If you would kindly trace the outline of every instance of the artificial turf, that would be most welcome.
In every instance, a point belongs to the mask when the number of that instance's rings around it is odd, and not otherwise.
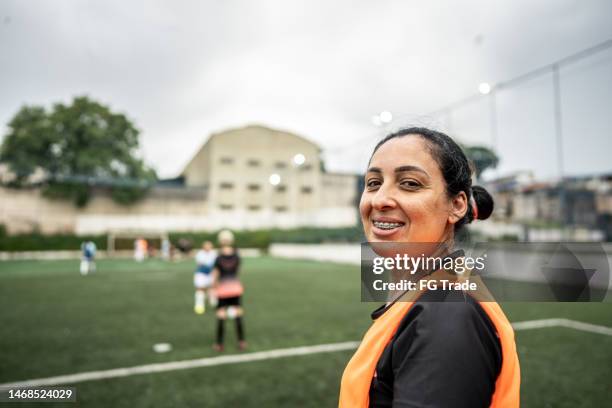
[[[98,260],[98,272],[84,277],[78,275],[78,260],[67,261],[9,261],[0,263],[0,383],[159,362],[191,359],[217,355],[211,348],[214,332],[214,315],[209,311],[201,317],[193,313],[192,261],[171,263],[154,260],[139,263],[129,260]],[[336,406],[341,373],[352,352],[345,351],[110,379],[76,384],[79,402],[62,406],[138,407],[163,406],[245,407],[280,406]],[[262,257],[244,259],[241,275],[245,288],[245,322],[249,352],[308,345],[359,340],[369,324],[369,314],[378,304],[360,302],[359,267],[343,265]],[[516,332],[522,371],[522,407],[604,406],[612,388],[612,337],[564,328],[548,328]],[[608,303],[579,304],[539,303],[507,303],[502,306],[511,321],[561,317],[612,327],[612,305]],[[226,354],[237,353],[233,329],[228,323]],[[173,349],[170,353],[158,354],[152,350],[153,343],[171,343]]]

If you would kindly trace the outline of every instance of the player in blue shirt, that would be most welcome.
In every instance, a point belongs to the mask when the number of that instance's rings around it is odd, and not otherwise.
[[[81,244],[82,258],[81,256],[80,272],[82,276],[86,275],[90,272],[95,272],[96,267],[95,262],[95,256],[97,248],[94,242],[90,241],[86,241]]]

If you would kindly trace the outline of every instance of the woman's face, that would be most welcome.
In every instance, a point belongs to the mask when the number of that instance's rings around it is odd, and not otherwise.
[[[370,242],[409,242],[414,243],[441,242],[452,238],[453,224],[460,219],[455,202],[447,197],[445,181],[437,163],[431,155],[424,139],[417,135],[410,135],[392,139],[381,146],[372,157],[365,178],[365,186],[360,203],[360,212],[366,238]]]

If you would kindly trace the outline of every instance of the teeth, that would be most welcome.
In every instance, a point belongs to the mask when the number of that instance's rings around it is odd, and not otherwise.
[[[403,225],[402,223],[386,222],[382,222],[374,221],[373,223],[377,228],[384,229],[393,229],[399,227]]]

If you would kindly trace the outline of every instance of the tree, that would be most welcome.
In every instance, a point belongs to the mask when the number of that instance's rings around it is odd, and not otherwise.
[[[72,199],[77,206],[85,206],[95,185],[109,189],[114,200],[123,204],[129,204],[144,196],[148,188],[156,178],[154,170],[145,165],[137,155],[139,132],[124,114],[111,112],[107,107],[84,96],[77,97],[68,105],[58,103],[49,111],[39,106],[23,106],[7,125],[9,129],[0,148],[0,163],[6,163],[15,177],[11,185],[18,187],[25,185],[37,171],[42,171],[44,192],[49,197]]]
[[[499,158],[494,151],[486,147],[482,146],[464,146],[464,150],[468,158],[473,164],[477,179],[480,179],[480,177],[485,170],[489,168],[496,168],[499,162]]]

